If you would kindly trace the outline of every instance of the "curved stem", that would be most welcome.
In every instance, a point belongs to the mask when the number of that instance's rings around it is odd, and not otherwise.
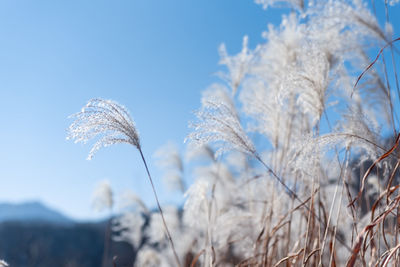
[[[173,241],[170,233],[166,223],[162,209],[158,199],[158,196],[156,192],[155,187],[148,168],[147,164],[142,151],[140,147],[138,149],[144,164],[149,180],[151,184],[152,188],[156,201],[160,214],[162,218],[163,224],[168,238],[174,255],[176,262],[179,267],[181,266],[179,259],[177,255]]]

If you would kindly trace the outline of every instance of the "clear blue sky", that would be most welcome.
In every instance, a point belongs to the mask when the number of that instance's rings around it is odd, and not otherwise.
[[[267,23],[278,23],[281,13],[275,9],[265,11],[250,0],[203,0],[199,1],[177,0],[131,0],[119,1],[89,0],[55,1],[51,0],[31,1],[0,1],[0,122],[1,126],[0,139],[0,201],[13,201],[38,200],[74,218],[85,219],[94,218],[98,216],[91,208],[90,201],[93,189],[98,180],[109,179],[117,195],[127,188],[132,189],[150,205],[154,205],[151,189],[138,155],[132,146],[121,145],[103,149],[90,161],[85,160],[91,147],[65,141],[66,129],[72,121],[66,117],[76,112],[91,98],[96,97],[115,100],[126,106],[135,120],[140,133],[144,152],[148,159],[162,203],[177,203],[182,199],[165,191],[160,180],[161,174],[156,168],[151,156],[157,148],[170,140],[183,147],[183,140],[189,131],[186,123],[193,118],[192,110],[198,109],[201,91],[217,79],[213,74],[221,69],[218,65],[218,46],[224,42],[231,53],[240,51],[243,36],[248,34],[251,48],[262,41],[261,34],[266,28]]]

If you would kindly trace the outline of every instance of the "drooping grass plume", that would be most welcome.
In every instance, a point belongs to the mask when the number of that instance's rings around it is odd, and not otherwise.
[[[80,142],[85,143],[97,137],[100,137],[98,141],[93,145],[88,156],[89,161],[100,148],[120,143],[128,143],[140,150],[141,148],[139,136],[134,123],[126,108],[111,100],[96,99],[92,99],[82,108],[81,112],[72,115],[71,118],[75,119],[68,129],[68,134],[67,139],[73,139],[76,143]]]
[[[192,123],[190,126],[195,130],[185,139],[196,145],[201,146],[205,145],[211,142],[222,142],[221,145],[216,152],[216,156],[220,155],[221,153],[230,148],[235,148],[244,153],[253,154],[255,153],[255,148],[253,144],[246,134],[240,122],[239,117],[235,108],[233,101],[229,95],[228,91],[224,86],[214,85],[204,92],[202,100],[202,109],[197,112],[198,122]]]
[[[174,244],[165,220],[161,206],[159,202],[157,193],[144,156],[141,148],[139,135],[134,122],[126,108],[116,102],[111,100],[95,99],[90,99],[80,112],[70,116],[76,120],[70,126],[68,130],[68,135],[67,139],[73,139],[75,143],[79,142],[86,143],[94,138],[99,137],[97,141],[93,146],[89,153],[88,160],[92,159],[93,155],[101,148],[120,143],[125,143],[130,144],[137,148],[140,154],[146,170],[157,204],[167,236],[174,254],[177,265],[180,266],[180,262],[175,250]]]

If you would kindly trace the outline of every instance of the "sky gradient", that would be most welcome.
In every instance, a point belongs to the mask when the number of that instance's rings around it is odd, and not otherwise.
[[[152,155],[158,147],[170,141],[174,142],[184,149],[183,141],[188,132],[188,121],[194,119],[193,111],[200,106],[201,91],[217,80],[215,73],[220,70],[218,48],[224,42],[231,54],[240,52],[243,36],[248,34],[250,48],[262,41],[261,33],[266,30],[268,23],[278,24],[282,12],[276,9],[264,10],[250,0],[157,1],[153,0],[90,1],[0,1],[0,99],[4,102],[0,106],[0,122],[2,127],[0,135],[0,180],[1,188],[0,201],[20,202],[30,200],[39,200],[73,218],[83,220],[97,218],[103,215],[92,211],[90,202],[93,189],[97,182],[104,179],[109,180],[117,196],[127,188],[134,190],[150,207],[155,204],[143,166],[135,149],[127,145],[118,145],[99,151],[91,162],[85,159],[91,147],[66,141],[66,130],[71,122],[68,116],[78,111],[91,98],[113,99],[128,108],[140,133],[143,150],[148,160],[162,204],[182,203],[182,197],[165,191],[160,179],[161,174],[155,166]]]

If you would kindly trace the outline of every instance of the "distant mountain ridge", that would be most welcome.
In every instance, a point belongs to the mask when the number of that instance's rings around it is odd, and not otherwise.
[[[74,223],[74,221],[59,212],[52,209],[37,201],[31,201],[33,202],[15,203],[0,203],[0,222],[10,221],[33,222],[42,222],[65,225]]]
[[[75,221],[52,209],[39,202],[34,201],[22,203],[0,203],[0,259],[6,260],[11,267],[53,267],[58,266],[85,267],[97,267],[102,266],[102,262],[104,250],[105,238],[108,238],[109,248],[105,266],[113,266],[113,257],[117,256],[115,263],[118,267],[126,267],[133,266],[136,253],[131,245],[125,242],[114,242],[111,235],[106,237],[107,227],[109,227],[108,221],[101,221],[83,222]]]

